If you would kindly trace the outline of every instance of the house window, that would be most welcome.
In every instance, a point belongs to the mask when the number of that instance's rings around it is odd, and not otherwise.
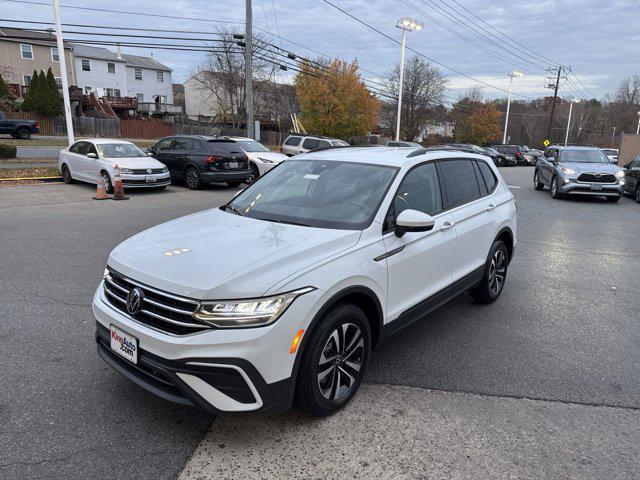
[[[59,57],[58,48],[56,47],[51,47],[51,58],[53,62],[59,62]]]
[[[30,75],[23,75],[23,85],[27,87],[31,85],[32,81],[32,76]]]
[[[89,86],[85,86],[84,89],[84,91],[85,95],[89,95],[91,93],[92,89],[93,88]]]
[[[163,82],[164,80],[164,78],[163,71],[157,71],[157,81],[159,82]]]
[[[138,93],[137,92],[136,97],[139,103],[140,102],[144,102],[144,95],[142,93]]]
[[[58,89],[62,89],[62,84],[61,77],[54,77],[55,82],[58,88]]]
[[[113,97],[114,95],[114,93],[113,89],[109,88],[106,88],[106,96],[109,97]]]
[[[114,74],[115,72],[115,63],[111,62],[108,62],[107,65],[107,70],[109,74]]]
[[[90,62],[90,60],[86,59],[82,59],[81,63],[83,72],[84,71],[91,71]]]
[[[134,71],[134,76],[135,80],[142,80],[142,69],[140,68],[135,68]]]
[[[32,46],[29,44],[20,44],[21,56],[22,59],[28,59],[32,60],[34,59]]]

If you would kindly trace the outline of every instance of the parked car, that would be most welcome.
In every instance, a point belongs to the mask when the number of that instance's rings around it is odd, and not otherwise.
[[[500,153],[515,160],[517,165],[524,166],[529,165],[529,163],[525,157],[523,147],[516,145],[493,145],[491,148],[495,149]]]
[[[150,157],[133,143],[115,139],[101,139],[85,139],[76,142],[59,153],[58,167],[66,184],[79,181],[96,184],[99,173],[104,181],[107,193],[112,192],[115,175],[115,165],[119,166],[124,189],[163,189],[171,183],[169,172],[165,165]]]
[[[604,154],[609,158],[610,162],[617,165],[618,163],[618,157],[619,153],[618,149],[614,149],[610,148],[612,149],[601,149]]]
[[[8,119],[4,113],[0,112],[0,134],[10,134],[12,137],[20,139],[28,139],[32,136],[30,135],[39,133],[39,126],[38,122],[27,120]]]
[[[289,157],[285,155],[277,152],[273,152],[259,142],[250,138],[244,137],[226,137],[234,141],[245,152],[249,160],[250,176],[247,183],[252,183],[276,165]]]
[[[634,198],[636,202],[640,203],[640,156],[638,156],[630,162],[625,165],[623,170],[625,179],[624,188],[625,193],[633,194]]]
[[[349,144],[342,140],[329,137],[301,134],[290,134],[283,143],[281,147],[281,152],[290,157],[301,153],[305,153],[320,148],[349,146]]]
[[[342,408],[356,393],[364,376],[372,350],[393,333],[419,319],[461,292],[468,291],[477,304],[494,302],[502,292],[516,244],[516,208],[513,196],[495,166],[485,156],[441,151],[406,150],[382,147],[326,150],[296,157],[279,164],[272,173],[259,179],[222,207],[180,218],[138,234],[116,247],[110,254],[103,277],[93,299],[99,356],[116,370],[149,391],[168,400],[205,408],[214,413],[275,413],[295,405],[315,416],[325,416]]]
[[[459,149],[467,151],[470,153],[475,153],[483,155],[487,155],[485,149],[479,146],[473,144],[455,143],[450,143],[449,146]]]
[[[483,148],[485,149],[487,155],[491,157],[495,165],[503,167],[506,166],[517,166],[517,161],[513,157],[502,154],[496,150],[490,147]]]
[[[551,146],[545,150],[544,155],[537,162],[534,173],[534,188],[542,191],[546,185],[550,188],[552,197],[556,199],[563,198],[568,195],[576,195],[605,196],[608,202],[618,202],[622,196],[625,182],[623,170],[612,164],[601,150],[595,147],[557,146]]]
[[[402,141],[398,141],[388,140],[390,141],[386,141],[385,146],[392,147],[409,147],[422,148],[422,145],[416,142]]]
[[[232,187],[237,187],[243,182],[249,180],[251,175],[248,164],[248,156],[236,141],[222,137],[180,135],[165,137],[148,149],[149,153],[168,167],[172,179],[183,181],[188,188],[194,190],[201,188],[204,184],[219,183],[225,183]]]

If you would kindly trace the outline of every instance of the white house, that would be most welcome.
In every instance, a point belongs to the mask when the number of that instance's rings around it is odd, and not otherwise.
[[[85,94],[93,93],[98,97],[133,97],[138,99],[138,111],[146,113],[179,113],[180,107],[173,107],[172,76],[171,69],[152,58],[113,52],[105,48],[74,44],[75,64],[77,74],[76,83]]]

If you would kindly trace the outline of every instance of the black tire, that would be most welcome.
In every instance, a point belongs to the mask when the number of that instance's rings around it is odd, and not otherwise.
[[[76,183],[75,182],[71,175],[70,170],[66,164],[63,164],[61,168],[61,172],[63,179],[64,183],[69,184],[71,184]]]
[[[185,185],[191,190],[197,190],[202,187],[202,183],[199,172],[195,167],[191,166],[186,169],[184,176]]]
[[[105,190],[107,194],[113,193],[113,183],[108,173],[108,172],[104,171],[101,171],[101,175],[104,181],[105,185]]]
[[[540,191],[544,189],[544,184],[540,181],[539,176],[539,171],[536,169],[534,173],[534,189]]]
[[[496,240],[493,244],[487,257],[481,283],[468,291],[469,294],[475,303],[484,304],[488,304],[494,302],[500,295],[504,287],[506,279],[509,261],[508,251],[504,242],[500,240]]]
[[[254,163],[250,163],[250,170],[251,174],[250,178],[246,181],[247,184],[251,184],[255,182],[260,176],[260,173],[258,167]]]
[[[303,352],[297,378],[295,397],[296,406],[312,416],[323,417],[334,413],[344,407],[352,398],[360,386],[369,359],[371,348],[371,335],[369,323],[363,310],[351,303],[343,303],[335,306],[325,313],[313,330]]]
[[[609,202],[614,203],[619,202],[622,196],[623,195],[620,195],[616,196],[607,196],[606,199]]]
[[[20,139],[29,139],[31,136],[31,131],[27,128],[19,128],[16,133],[17,138]]]
[[[231,182],[227,182],[227,185],[232,188],[235,188],[241,185],[242,183],[242,181],[229,181]]]
[[[636,188],[635,193],[635,201],[638,203],[640,203],[640,182]]]
[[[552,198],[557,199],[561,199],[565,196],[559,192],[559,188],[558,179],[555,175],[552,179],[550,190],[551,190],[551,194]]]

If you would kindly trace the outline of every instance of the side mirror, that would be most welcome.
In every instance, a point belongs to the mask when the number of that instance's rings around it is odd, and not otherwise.
[[[97,154],[96,154],[92,152],[88,153],[85,155],[89,158],[96,159],[98,158]]]
[[[424,232],[432,230],[435,224],[435,219],[426,213],[411,209],[407,209],[399,214],[396,220],[396,224],[395,233],[398,237],[402,237],[406,232]]]

